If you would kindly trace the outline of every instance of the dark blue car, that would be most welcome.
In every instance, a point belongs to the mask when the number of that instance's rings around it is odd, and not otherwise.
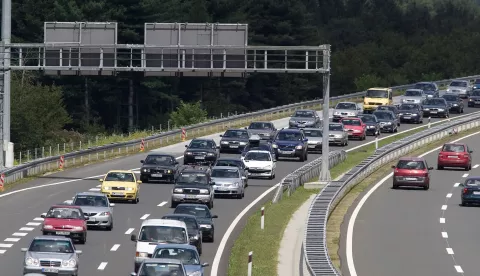
[[[298,129],[281,129],[276,135],[272,146],[276,152],[276,157],[277,161],[280,157],[293,158],[298,158],[302,162],[308,160],[308,140],[305,136],[302,130]]]
[[[462,206],[466,206],[469,204],[480,204],[480,176],[474,176],[467,178],[465,182],[459,185],[463,187],[461,194],[461,204]]]

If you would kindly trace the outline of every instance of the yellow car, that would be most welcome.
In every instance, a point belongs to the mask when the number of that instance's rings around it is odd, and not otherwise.
[[[364,100],[363,107],[364,113],[372,113],[376,110],[378,106],[383,105],[389,105],[393,104],[393,92],[391,88],[371,88],[369,89],[368,89],[365,96],[364,95]]]
[[[135,204],[139,202],[139,193],[141,181],[137,180],[136,176],[134,172],[129,170],[113,170],[108,172],[104,178],[99,180],[102,182],[101,188],[101,192],[107,196],[111,200],[126,201],[130,201]]]

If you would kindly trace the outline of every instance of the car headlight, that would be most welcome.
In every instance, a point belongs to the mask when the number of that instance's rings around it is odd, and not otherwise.
[[[426,111],[429,111],[429,108],[425,108],[422,110]]]
[[[136,252],[136,257],[145,258],[149,257],[148,256],[148,253],[146,252]]]
[[[101,188],[104,190],[111,190],[111,187],[107,186]]]
[[[438,111],[444,111],[444,109],[439,108]]]
[[[459,105],[455,103],[454,105],[453,103],[453,106],[457,106]]]
[[[102,212],[97,216],[109,216],[110,214],[110,212]]]
[[[270,170],[272,169],[272,165],[268,165],[268,166],[263,167],[263,169]]]
[[[244,142],[240,142],[239,144],[243,146],[244,146],[248,143]]]
[[[143,172],[150,172],[150,169],[143,169]]]
[[[175,188],[174,191],[174,193],[183,193],[183,189],[179,188]]]
[[[214,156],[216,154],[214,153],[209,153],[206,155],[210,156]]]
[[[126,191],[132,191],[135,189],[132,187],[128,187],[127,186]]]
[[[399,113],[400,117],[401,116],[405,115],[403,113]]]
[[[207,224],[200,224],[201,229],[202,228],[206,228],[210,229],[212,226]]]
[[[239,187],[240,186],[238,182],[236,182],[231,185],[234,187]]]
[[[473,101],[473,99],[469,99],[469,101]]]
[[[274,144],[272,144],[272,148],[278,148],[278,145]]]
[[[392,122],[386,122],[385,125],[392,125]]]
[[[77,231],[83,231],[83,227],[77,226],[76,226],[72,228],[74,229],[72,230]]]
[[[73,268],[76,266],[76,260],[72,259],[68,260],[63,260],[62,263],[62,267],[66,267]]]
[[[371,129],[375,128],[375,126],[368,126],[369,129]]]
[[[296,149],[301,149],[304,147],[301,145],[299,145],[294,148]]]
[[[188,276],[202,276],[202,272],[200,271],[195,271],[193,272],[188,274]]]
[[[220,143],[225,145],[229,143],[226,141],[220,141],[222,142]]]
[[[418,116],[418,114],[412,114],[412,116]]]
[[[198,240],[199,238],[199,236],[197,235],[193,235],[195,236],[191,236],[190,239],[194,240]]]
[[[340,112],[336,111],[335,110],[334,115],[340,115]]]
[[[322,141],[319,141],[316,143],[317,145],[322,144]]]
[[[295,123],[295,120],[292,119],[288,121],[291,123]]]
[[[201,189],[200,192],[202,194],[209,194],[209,190],[205,189]]]
[[[25,264],[28,266],[39,266],[39,260],[34,258],[28,257],[25,260]]]
[[[53,226],[51,225],[44,225],[44,227],[42,228],[47,229],[53,229]]]

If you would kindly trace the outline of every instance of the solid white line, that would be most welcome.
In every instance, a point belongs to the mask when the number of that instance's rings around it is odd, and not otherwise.
[[[146,214],[144,215],[139,219],[143,220],[147,219],[150,215],[151,214]]]
[[[41,224],[42,223],[36,222],[30,222],[25,225],[30,226],[37,226]]]
[[[38,217],[33,219],[35,221],[44,221],[44,218]]]
[[[446,250],[449,255],[453,255],[454,253],[452,248],[446,248]]]
[[[164,201],[162,202],[156,206],[161,207],[167,204],[169,202],[166,201]]]
[[[447,205],[442,205],[442,208],[440,209],[445,210],[447,209]]]
[[[448,193],[446,196],[447,198],[451,198],[452,197],[452,193]]]
[[[469,174],[467,173],[462,176],[464,178],[468,177]]]
[[[7,242],[17,242],[21,239],[19,238],[8,238],[3,241]]]
[[[346,243],[346,253],[348,269],[351,276],[358,276],[355,268],[353,256],[353,232],[356,219],[358,214],[368,198],[382,185],[394,174],[391,173],[381,180],[370,189],[363,197],[359,202],[355,208],[350,218],[348,223]],[[480,131],[465,136],[458,139],[452,142],[457,142],[471,137],[480,133]],[[436,151],[442,148],[438,147],[418,156],[423,157]],[[440,218],[440,223],[445,223],[445,218]],[[211,274],[213,276],[216,274]]]
[[[110,250],[111,251],[117,251],[120,246],[120,244],[116,244],[113,246],[112,247]]]
[[[31,231],[35,229],[31,227],[30,227],[23,227],[18,230],[20,231]]]
[[[27,235],[28,235],[28,233],[16,232],[11,235],[13,236],[19,236],[23,237]]]
[[[456,183],[455,182],[454,187],[458,187],[460,184],[461,183]]]
[[[477,164],[472,167],[473,168],[478,168],[480,165],[478,164]]]
[[[0,250],[0,254],[4,254],[6,251],[7,250]]]
[[[131,234],[134,230],[134,228],[130,228],[124,233],[127,235]]]
[[[455,266],[455,268],[458,274],[459,273],[464,273],[463,268],[462,270],[461,266]]]
[[[13,244],[0,244],[0,248],[9,248],[13,246]]]
[[[448,238],[448,233],[446,232],[442,232],[442,237],[444,238]]]
[[[89,191],[101,191],[101,189],[99,188],[93,188],[89,189]]]
[[[101,265],[98,266],[98,270],[104,270],[106,267],[108,263],[107,262],[103,262],[99,264]]]

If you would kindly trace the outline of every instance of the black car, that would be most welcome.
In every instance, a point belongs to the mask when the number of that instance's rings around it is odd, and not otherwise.
[[[211,177],[211,169],[208,167],[188,167],[182,169],[178,174],[172,192],[171,203],[171,207],[174,208],[181,203],[195,203],[206,204],[209,208],[213,208],[214,204],[214,191],[213,184]]]
[[[399,106],[399,112],[401,122],[406,122],[423,123],[423,110],[421,105],[412,103],[404,103]]]
[[[184,153],[184,165],[193,164],[211,164],[215,163],[219,156],[218,147],[213,139],[193,139],[189,145],[184,145],[187,149]]]
[[[397,119],[397,123],[399,127],[400,125],[400,119],[399,110],[396,106],[392,105],[382,105],[377,107],[376,111],[392,111],[395,115]]]
[[[435,117],[433,116],[448,118],[449,114],[449,110],[447,102],[444,98],[427,98],[423,103],[423,112],[425,117]]]
[[[174,214],[187,214],[195,216],[202,232],[203,241],[207,241],[214,242],[214,223],[213,219],[218,218],[218,215],[212,215],[210,211],[206,206],[199,204],[179,204],[174,211]]]
[[[276,152],[272,145],[272,141],[266,141],[262,140],[256,135],[252,135],[250,138],[249,143],[244,149],[241,154],[242,157],[246,157],[244,156],[251,150],[264,150],[269,151],[272,155],[275,160],[276,158]]]
[[[413,88],[415,89],[419,89],[423,90],[427,97],[428,98],[435,98],[439,97],[439,89],[437,84],[433,82],[418,82],[420,83],[416,83]]]
[[[203,241],[202,236],[202,232],[195,216],[194,215],[182,214],[170,214],[162,217],[161,219],[165,219],[182,221],[186,224],[190,242],[190,244],[196,247],[199,254],[200,256],[202,253],[202,247]]]
[[[145,183],[152,181],[170,182],[173,183],[174,181],[178,166],[178,162],[174,156],[166,154],[149,154],[145,160],[141,160],[142,165],[140,171],[140,180]]]
[[[472,91],[470,96],[468,98],[468,107],[474,107],[478,105],[480,105],[480,89],[477,89]]]
[[[230,157],[222,157],[217,160],[218,161],[214,164],[214,168],[216,166],[225,166],[238,167],[241,171],[243,176],[247,177],[247,181],[248,181],[248,170],[244,163],[240,158]],[[248,182],[247,182],[246,187],[248,186]]]
[[[376,136],[380,135],[381,131],[380,123],[376,116],[372,114],[362,114],[358,116],[358,117],[362,119],[363,122],[367,125],[366,132],[367,135],[371,135]]]
[[[242,152],[245,147],[249,142],[250,134],[247,130],[243,129],[229,129],[222,135],[219,136],[221,137],[220,144],[220,153],[227,152],[233,152],[238,153]]]
[[[464,103],[462,99],[456,94],[452,94],[446,93],[448,94],[445,94],[441,97],[444,98],[446,100],[449,107],[449,111],[451,112],[455,111],[457,113],[463,113],[464,111]]]
[[[373,115],[375,115],[380,123],[381,131],[384,132],[398,132],[398,120],[394,113],[392,111],[386,110],[377,111],[379,110],[373,112]]]

